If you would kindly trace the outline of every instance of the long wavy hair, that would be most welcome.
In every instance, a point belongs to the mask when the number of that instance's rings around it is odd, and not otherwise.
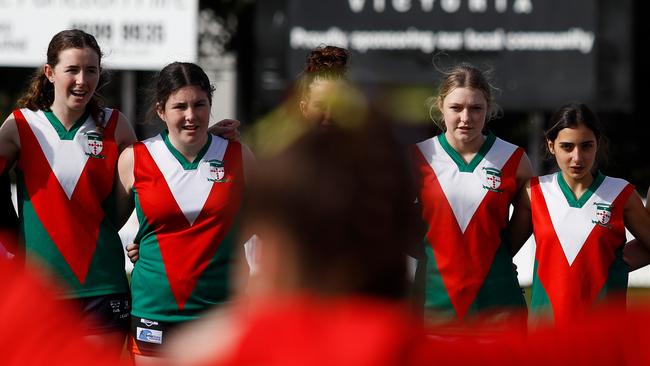
[[[60,53],[66,49],[75,48],[79,49],[88,48],[94,51],[98,56],[100,71],[101,65],[102,52],[94,36],[78,29],[60,31],[51,40],[48,46],[47,55],[47,64],[53,68],[58,64]],[[25,94],[19,99],[17,104],[21,108],[27,108],[34,111],[39,110],[50,111],[50,108],[54,101],[54,86],[48,79],[45,74],[43,67],[41,67],[33,75],[29,86]],[[103,122],[104,118],[103,101],[94,90],[93,95],[86,106],[86,110],[93,119],[96,125],[98,132],[103,133]]]

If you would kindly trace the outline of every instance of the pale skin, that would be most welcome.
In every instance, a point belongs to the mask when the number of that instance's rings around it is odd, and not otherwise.
[[[576,198],[579,199],[587,190],[595,178],[592,173],[598,149],[598,143],[594,132],[581,122],[574,128],[565,128],[559,131],[557,138],[553,141],[547,140],[547,148],[555,158],[564,179]],[[650,251],[644,243],[650,243],[650,212],[644,207],[638,194],[634,192],[627,200],[624,207],[624,222],[625,226],[637,240],[630,241],[624,249],[624,258],[632,270],[639,268],[650,263]],[[521,209],[513,214],[513,220],[519,224],[517,232],[511,237],[513,242],[521,245],[532,233],[531,208],[530,204],[531,194],[530,182],[527,182],[525,192],[519,198],[518,205]]]
[[[171,94],[165,103],[156,105],[157,114],[164,122],[169,132],[169,139],[172,145],[189,161],[193,161],[207,142],[210,105],[208,94],[197,86],[184,86]],[[116,202],[117,224],[124,225],[134,208],[132,189],[134,184],[134,156],[132,147],[128,147],[120,156],[118,162],[117,176],[115,180],[114,196]],[[245,179],[254,163],[254,158],[251,151],[243,144],[242,149]],[[127,253],[132,262],[138,261],[139,253],[139,245],[132,243],[127,246]],[[135,355],[136,364],[143,365],[158,362],[157,358]]]
[[[316,79],[310,84],[308,93],[300,100],[299,105],[300,111],[307,122],[315,126],[326,127],[332,124],[332,100],[338,88],[340,87],[338,81],[323,79]]]
[[[470,162],[478,152],[487,138],[482,132],[486,122],[488,106],[485,96],[480,90],[463,87],[459,87],[450,91],[439,106],[445,124],[445,138],[466,163]],[[532,166],[525,152],[522,156],[516,171],[517,191],[513,204],[515,212],[521,211],[521,202],[517,197],[521,196],[525,184],[532,176]],[[514,232],[521,225],[519,215],[514,215],[509,224]],[[511,248],[513,256],[520,249],[521,245]]]
[[[176,149],[189,161],[193,161],[207,140],[207,123],[209,116],[209,102],[206,93],[195,87],[191,86],[181,88],[170,96],[164,106],[157,105],[157,112],[159,116],[165,123],[169,131],[170,140]],[[118,217],[117,221],[120,226],[124,224],[133,210],[133,203],[132,190],[134,181],[133,172],[133,148],[128,148],[119,156],[115,191]],[[253,155],[247,145],[242,145],[242,151],[244,162],[245,177],[256,162]],[[230,135],[223,134],[223,136],[232,140],[237,140],[239,136],[237,129],[239,122],[234,120],[225,120],[228,124],[224,127],[230,130]],[[139,259],[139,244],[131,243],[126,246],[128,258],[134,263]],[[214,132],[211,127],[210,132]]]
[[[46,64],[43,70],[48,80],[54,84],[54,100],[50,108],[66,129],[70,129],[74,123],[82,116],[90,99],[94,93],[98,83],[100,66],[99,57],[95,51],[90,48],[68,48],[59,53],[57,65]],[[21,149],[19,134],[15,119],[11,113],[0,127],[0,155],[7,160],[7,169],[11,168],[19,157]],[[135,133],[124,116],[120,114],[118,120],[114,137],[120,151],[136,141]],[[119,331],[86,337],[92,342],[115,349],[119,349],[124,341],[124,334]]]

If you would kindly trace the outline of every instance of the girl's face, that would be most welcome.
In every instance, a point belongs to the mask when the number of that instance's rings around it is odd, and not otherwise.
[[[580,122],[575,128],[565,128],[559,131],[558,135],[554,141],[547,140],[548,148],[550,152],[554,155],[557,163],[565,178],[575,181],[579,181],[590,176],[591,171],[595,163],[598,148],[596,136],[593,131]]]
[[[300,108],[304,118],[313,126],[324,127],[328,126],[332,124],[332,106],[336,91],[339,86],[339,82],[333,80],[315,79],[310,85],[307,97],[300,101]]]
[[[208,94],[199,87],[193,85],[189,85],[181,88],[173,92],[168,98],[164,105],[157,105],[157,112],[160,118],[165,122],[168,129],[170,138],[179,143],[191,145],[204,142],[207,134],[210,112],[210,105]]]
[[[45,65],[45,75],[54,86],[54,103],[74,111],[83,111],[93,95],[99,82],[100,67],[99,62],[99,56],[95,51],[90,48],[69,48],[60,52],[58,56],[58,63],[53,68],[50,64]]]
[[[486,119],[488,106],[485,98],[482,92],[473,88],[459,87],[454,89],[444,98],[441,110],[446,128],[446,137],[455,141],[466,144],[481,138]]]

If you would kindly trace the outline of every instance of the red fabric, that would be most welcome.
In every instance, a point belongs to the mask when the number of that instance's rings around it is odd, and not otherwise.
[[[99,234],[99,227],[105,215],[101,204],[111,193],[118,152],[114,136],[119,113],[114,110],[104,132],[102,154],[105,158],[89,158],[83,170],[70,200],[52,171],[37,139],[20,110],[15,110],[14,115],[21,142],[21,154],[17,165],[23,173],[27,193],[41,223],[81,284],[84,283],[94,255]]]
[[[450,299],[458,316],[462,320],[479,292],[492,265],[494,257],[501,243],[500,235],[507,223],[510,203],[516,190],[516,172],[523,153],[522,148],[517,148],[502,169],[502,183],[500,188],[503,192],[488,191],[465,230],[462,232],[435,173],[418,148],[414,147],[413,152],[420,181],[420,194],[423,210],[423,219],[430,226],[426,236],[434,252],[438,268]]]
[[[293,298],[265,304],[263,310],[255,313],[246,319],[247,327],[233,357],[223,361],[223,365],[309,365],[313,366],[348,365],[362,366],[381,365],[423,365],[421,351],[425,351],[425,337],[416,320],[407,316],[406,307],[367,299],[353,298],[334,300],[319,300],[307,298]]]
[[[145,217],[156,234],[169,283],[179,308],[183,308],[187,300],[191,295],[201,275],[214,256],[225,236],[231,229],[242,201],[244,185],[241,146],[238,142],[230,141],[228,145],[224,158],[227,183],[214,183],[202,210],[192,225],[190,225],[177,203],[163,175],[143,143],[135,143],[134,148],[135,162],[134,166],[135,186],[140,206]],[[162,206],[173,213],[165,216],[159,214]]]
[[[607,228],[595,225],[571,266],[567,260],[552,223],[548,209],[538,178],[532,178],[531,183],[531,205],[535,239],[537,243],[536,260],[538,264],[537,273],[552,305],[555,324],[569,324],[577,317],[582,317],[591,309],[607,279],[609,269],[615,258],[615,251],[625,240],[625,229],[623,219],[623,212],[626,202],[633,190],[632,185],[627,185],[612,203],[612,216]],[[588,277],[588,281],[583,278]]]
[[[402,307],[378,301],[357,298],[320,301],[306,297],[265,304],[264,309],[244,318],[245,332],[232,354],[224,358],[199,365],[204,366],[225,365],[229,366],[254,365],[277,366],[308,365],[312,366],[349,365],[361,366],[444,365],[518,366],[523,365],[650,365],[650,349],[645,346],[650,340],[650,311],[646,309],[625,313],[618,307],[603,309],[568,327],[538,329],[528,335],[518,331],[487,337],[474,336],[471,329],[467,333],[446,337],[430,337],[425,335],[415,319],[410,318]]]
[[[115,359],[107,352],[97,349],[83,339],[83,332],[79,325],[79,317],[63,302],[55,300],[55,291],[38,277],[26,273],[9,263],[0,261],[0,287],[2,291],[0,298],[0,364],[4,366],[47,365],[87,366],[92,365],[121,365],[120,360]]]

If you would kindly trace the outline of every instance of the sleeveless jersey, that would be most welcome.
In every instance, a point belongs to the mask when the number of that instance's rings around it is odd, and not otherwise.
[[[132,281],[133,315],[149,319],[168,322],[180,322],[197,318],[199,313],[216,304],[221,304],[228,300],[231,265],[237,237],[236,220],[243,197],[244,187],[241,144],[209,135],[209,141],[193,162],[189,162],[172,146],[165,131],[159,135],[134,145],[134,187],[136,211],[140,227],[135,241],[140,243],[140,257],[133,270]]]
[[[556,324],[563,324],[589,311],[595,303],[606,295],[618,292],[624,300],[628,277],[628,268],[621,257],[626,238],[623,215],[625,205],[634,187],[624,180],[599,174],[588,189],[579,199],[575,197],[560,173],[531,179],[531,206],[536,248],[531,313],[532,318],[553,318]]]
[[[105,124],[103,134],[98,134],[95,123],[90,116],[84,115],[68,132],[51,112],[35,111],[20,109],[13,112],[19,134],[21,150],[17,166],[20,231],[24,240],[27,259],[47,268],[63,282],[66,292],[63,296],[75,298],[128,292],[128,284],[125,273],[123,248],[117,230],[106,217],[102,206],[109,197],[112,189],[118,154],[118,149],[114,136],[119,114],[117,110],[105,109]]]
[[[469,315],[485,315],[513,308],[513,314],[525,310],[525,303],[514,272],[509,247],[502,239],[502,232],[506,227],[509,216],[509,207],[517,190],[516,173],[523,150],[490,134],[477,154],[468,165],[450,145],[443,134],[417,144],[414,150],[416,171],[419,183],[419,200],[422,206],[423,218],[428,227],[424,242],[427,259],[425,279],[425,311],[435,319],[466,320]]]

